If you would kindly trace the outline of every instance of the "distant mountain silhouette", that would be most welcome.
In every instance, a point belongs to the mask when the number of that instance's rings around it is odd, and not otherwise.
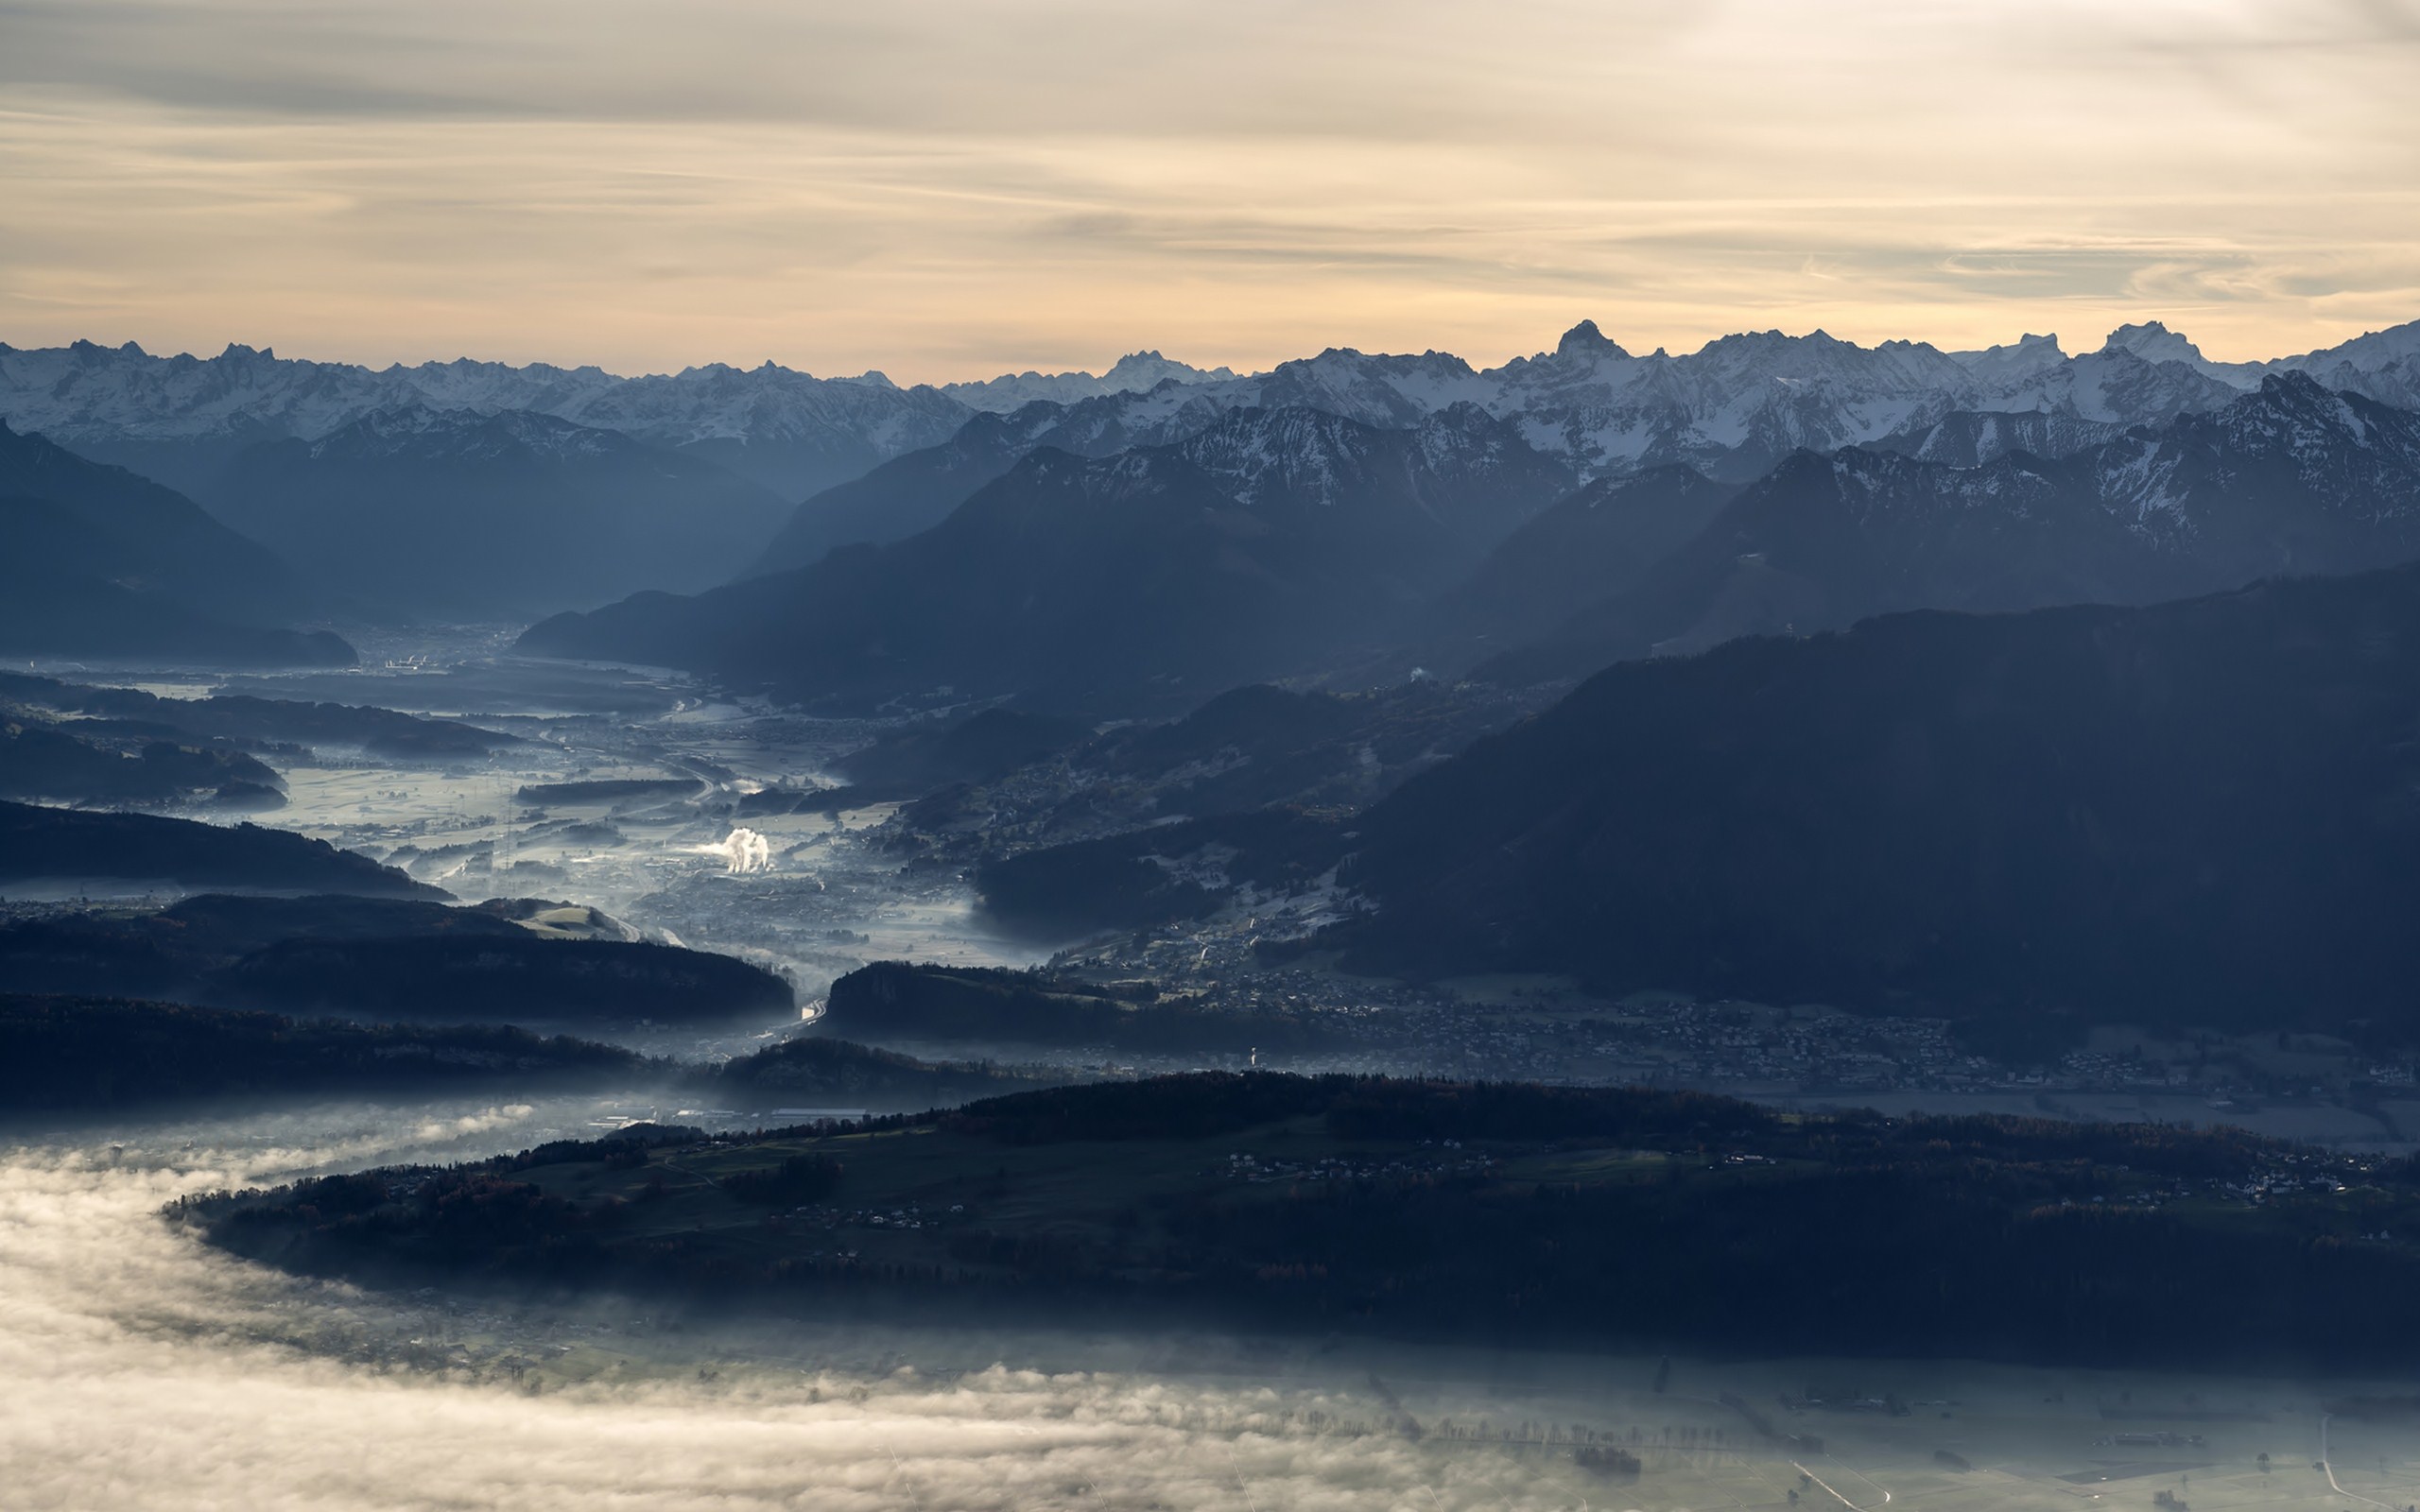
[[[1687,543],[1644,564],[1622,544],[1609,550],[1574,539],[1563,558],[1567,576],[1593,561],[1633,579],[1538,639],[1484,662],[1480,675],[1512,682],[1579,676],[1619,659],[1702,649],[1737,635],[1833,629],[1874,614],[1918,607],[2006,611],[2066,603],[2145,603],[2233,586],[2279,572],[2345,573],[2420,558],[2420,417],[2288,373],[2210,414],[2187,414],[2055,460],[2014,451],[1977,468],[1951,467],[1878,450],[1797,455],[1737,494]],[[1482,581],[1515,576],[1491,562]]]
[[[1095,459],[1140,446],[1173,445],[1198,435],[1241,405],[1235,399],[1215,397],[1210,386],[1169,379],[1146,391],[1122,391],[1072,402],[1035,401],[1003,413],[977,415],[942,444],[900,455],[859,477],[804,501],[754,567],[758,574],[811,565],[840,545],[900,541],[938,524],[978,489],[1004,474],[1018,459],[1046,447]]]
[[[1676,464],[1628,476],[1601,478],[1556,503],[1510,535],[1442,605],[1439,617],[1448,635],[1485,637],[1499,645],[1541,636],[1590,605],[1633,589],[1703,530],[1739,490]]]
[[[333,634],[303,635],[276,627],[309,612],[313,596],[296,574],[272,552],[216,521],[185,496],[123,470],[88,461],[36,435],[19,434],[0,421],[0,650],[20,654],[146,658],[228,664],[348,664],[353,650]]]
[[[935,525],[980,488],[999,477],[1033,447],[1030,430],[1021,420],[1030,411],[1063,412],[1058,404],[1035,404],[1013,415],[977,415],[946,442],[890,459],[863,476],[827,489],[802,503],[757,559],[752,573],[761,575],[814,565],[836,547],[862,543],[883,544],[901,540]]]
[[[1528,446],[1515,429],[1467,404],[1445,411],[1409,431],[1382,431],[1314,410],[1235,411],[1186,441],[1092,460],[1051,448],[1030,454],[928,531],[890,546],[838,551],[814,566],[746,580],[690,599],[646,593],[589,615],[563,615],[532,627],[522,642],[531,651],[690,667],[804,696],[876,699],[946,684],[962,695],[1026,690],[1079,698],[1103,692],[1172,697],[1303,667],[1377,641],[1569,484],[1565,469]]]
[[[373,610],[474,616],[541,612],[607,602],[642,588],[697,589],[726,579],[753,558],[788,511],[781,497],[696,456],[534,412],[475,413],[415,408],[374,412],[317,441],[285,439],[254,445],[234,458],[217,490],[220,517],[269,543],[325,585]]]

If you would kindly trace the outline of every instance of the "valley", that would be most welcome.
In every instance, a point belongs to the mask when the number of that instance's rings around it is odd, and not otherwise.
[[[2420,132],[2411,129],[2420,0],[1244,6],[938,0],[917,5],[4,0],[0,18],[0,1512],[2420,1512]]]
[[[71,1200],[172,1284],[261,1297],[169,1328],[157,1369],[375,1391],[398,1446],[426,1412],[533,1414],[580,1442],[632,1409],[853,1433],[883,1412],[979,1435],[1078,1421],[1162,1444],[1166,1467],[1117,1452],[1081,1483],[1126,1505],[1234,1491],[1416,1491],[1429,1503],[2022,1506],[2150,1491],[2205,1505],[2392,1504],[2420,1463],[2394,1346],[2420,1247],[2420,1033],[2404,1004],[2410,702],[2409,416],[2385,400],[2396,361],[2220,371],[2140,331],[2100,354],[2009,359],[2067,386],[2133,375],[2057,422],[1972,419],[1981,376],[1763,462],[1772,433],[1616,458],[1543,422],[1547,379],[1329,352],[1288,373],[1021,399],[676,561],[649,544],[648,505],[597,505],[592,565],[649,589],[515,569],[451,598],[340,588],[284,602],[284,624],[342,656],[36,650],[0,677],[0,1042],[15,1071],[0,1203]],[[585,400],[573,420],[377,409],[338,418],[341,445],[281,442],[289,479],[480,437],[441,465],[539,443],[645,473]],[[873,1502],[958,1474],[1076,1498],[1076,1475],[1016,1447],[937,1458],[839,1456]],[[1700,369],[1919,362],[1814,339],[1708,349]],[[130,497],[191,529],[202,507],[54,463],[101,519]],[[1579,337],[1538,363],[1569,378],[1632,360]],[[460,495],[473,514],[518,507],[493,473]],[[152,1349],[103,1302],[75,1327]],[[880,516],[890,536],[783,563]],[[677,479],[727,454],[671,442]],[[406,586],[453,570],[382,561]]]

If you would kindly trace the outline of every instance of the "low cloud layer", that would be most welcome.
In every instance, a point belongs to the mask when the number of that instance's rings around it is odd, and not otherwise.
[[[1443,345],[1483,361],[1538,349],[1582,315],[1641,350],[1767,326],[1969,345],[2052,328],[2083,346],[2121,319],[2161,316],[2228,358],[2300,351],[2420,314],[2420,147],[2404,105],[2420,24],[2399,0],[2293,6],[2204,0],[2114,8],[2064,3],[1632,5],[1174,6],[947,4],[880,12],[735,0],[700,5],[345,6],[320,0],[6,0],[0,21],[0,168],[14,191],[0,256],[0,337],[20,345],[80,336],[212,351],[230,339],[359,361],[473,355],[660,369],[716,359],[934,380],[1104,362],[1137,346],[1250,368],[1336,343],[1401,351]]]
[[[402,1152],[459,1156],[548,1132],[541,1110],[520,1107],[406,1117],[386,1129],[347,1114],[199,1130],[194,1151],[78,1143],[17,1149],[0,1158],[0,1452],[11,1511],[500,1507],[660,1512],[1029,1507],[1300,1508],[1578,1506],[1570,1472],[1486,1453],[1443,1462],[1389,1435],[1350,1437],[1304,1432],[1302,1413],[1377,1410],[1310,1391],[1185,1384],[1146,1374],[983,1367],[938,1378],[892,1364],[901,1354],[969,1359],[967,1342],[880,1336],[858,1365],[732,1367],[726,1379],[544,1388],[534,1398],[501,1383],[468,1383],[424,1372],[383,1372],[340,1359],[349,1340],[423,1326],[394,1303],[284,1278],[212,1255],[152,1216],[158,1204],[185,1190]],[[430,1340],[446,1325],[430,1303]]]
[[[1832,1440],[1810,1467],[1862,1504],[1910,1509],[2071,1506],[2075,1477],[2113,1462],[2099,1401],[2180,1401],[2231,1409],[2206,1422],[2190,1500],[2238,1503],[2273,1484],[2252,1467],[2256,1449],[2289,1462],[2308,1452],[2323,1396],[2403,1389],[1916,1362],[1668,1362],[1630,1359],[1183,1336],[934,1332],[826,1321],[730,1329],[621,1308],[510,1310],[443,1293],[372,1295],[227,1260],[159,1219],[159,1205],[188,1192],[386,1161],[458,1160],[584,1130],[597,1105],[570,1101],[387,1110],[343,1108],[6,1143],[0,1160],[0,1503],[11,1512],[708,1512],[1108,1508],[1188,1512],[1511,1512],[1783,1504],[1807,1450],[1757,1445],[1721,1392],[1766,1403],[1814,1380],[1919,1402],[1912,1418],[1836,1414],[1789,1423]],[[1440,1435],[1443,1422],[1582,1426],[1728,1446],[1646,1453],[1648,1475],[1625,1486],[1590,1476],[1563,1447],[1513,1449]],[[2340,1472],[2394,1505],[2420,1491],[2420,1442],[2405,1423],[2337,1419],[2331,1443]],[[639,1361],[577,1381],[548,1341],[563,1338]],[[515,1333],[535,1381],[499,1369],[502,1333]],[[1944,1469],[1932,1451],[1946,1442],[1974,1457],[1973,1470]],[[1421,1417],[1430,1435],[1415,1441],[1392,1415]]]

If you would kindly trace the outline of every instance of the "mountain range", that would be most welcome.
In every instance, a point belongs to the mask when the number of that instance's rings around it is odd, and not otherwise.
[[[206,500],[215,498],[224,467],[249,445],[283,439],[319,440],[379,412],[402,409],[528,411],[627,435],[655,447],[694,453],[791,500],[859,474],[888,457],[945,440],[977,412],[1013,408],[1035,397],[1069,401],[1164,381],[1231,377],[1224,369],[1205,373],[1148,352],[1127,357],[1106,373],[1023,374],[961,386],[899,387],[879,372],[821,379],[769,362],[749,369],[715,363],[673,373],[624,378],[596,369],[455,360],[383,368],[278,357],[274,351],[232,344],[215,357],[152,355],[131,341],[113,349],[82,340],[61,348],[16,349],[0,342],[0,417],[97,459],[121,464]]]
[[[2014,450],[1966,467],[1877,445],[1792,453],[1755,481],[1733,484],[1677,462],[1578,486],[1567,455],[1535,446],[1526,426],[1464,403],[1388,430],[1305,406],[1232,411],[1184,440],[1091,456],[1047,445],[1012,460],[1024,427],[1064,416],[1040,404],[979,426],[986,443],[900,458],[853,488],[896,506],[935,478],[990,476],[938,524],[900,542],[851,548],[687,599],[656,593],[533,627],[523,644],[543,653],[678,666],[809,696],[875,701],[946,687],[960,695],[1159,689],[1198,698],[1206,683],[1325,672],[1386,679],[1418,665],[1516,685],[1580,677],[1616,660],[1703,649],[1743,634],[1806,634],[1901,609],[2017,610],[2066,603],[2150,603],[2288,573],[2356,571],[2420,558],[2420,417],[2288,369],[2220,405],[2126,429],[2063,457]]]
[[[656,593],[533,626],[522,644],[536,652],[695,667],[803,696],[880,700],[940,686],[959,696],[1019,692],[1086,699],[1096,695],[1193,700],[1228,684],[1305,669],[1388,644],[1438,592],[1572,483],[1564,462],[1530,446],[1516,427],[1467,404],[1441,410],[1409,430],[1382,430],[1323,411],[1298,407],[1236,410],[1184,441],[1088,458],[1052,446],[1028,454],[931,528],[892,545],[844,547],[811,565],[761,576],[690,598]]]
[[[1800,338],[1771,332],[1722,337],[1691,355],[1634,357],[1582,321],[1549,352],[1481,371],[1451,354],[1371,355],[1339,348],[1249,377],[1201,373],[1069,399],[1069,385],[998,389],[1033,398],[1014,409],[975,418],[945,442],[902,455],[805,500],[756,565],[758,573],[808,565],[839,544],[894,542],[936,524],[1020,456],[1046,445],[1091,457],[1184,439],[1234,407],[1319,409],[1383,429],[1407,428],[1452,404],[1472,404],[1517,424],[1534,448],[1561,457],[1579,479],[1619,478],[1680,465],[1730,484],[1756,480],[1794,451],[1865,446],[1968,468],[2017,452],[2053,458],[2106,443],[2133,427],[2221,409],[2273,374],[2305,372],[2329,387],[2406,407],[2420,403],[2420,323],[2274,363],[2220,364],[2156,321],[2118,328],[2098,351],[2069,357],[2050,335],[1976,352],[1945,352],[1922,343],[1890,342],[1870,350],[1817,333]]]
[[[2395,521],[2268,522],[2261,501],[2281,478],[2242,421],[2288,383],[2377,417],[2420,403],[2420,322],[2267,363],[2218,363],[2157,321],[2119,327],[2097,350],[2071,356],[2049,335],[1973,352],[1766,332],[1724,336],[1691,353],[1634,355],[1583,320],[1548,351],[1482,369],[1446,352],[1382,356],[1338,348],[1246,376],[1136,352],[1102,373],[1015,374],[973,384],[900,388],[878,373],[823,380],[770,364],[626,379],[595,369],[458,362],[372,369],[233,348],[210,360],[94,346],[0,352],[0,412],[78,455],[146,471],[293,563],[320,601],[350,615],[529,616],[815,567],[838,547],[905,545],[1047,452],[1093,462],[1181,451],[1222,499],[1201,512],[1259,521],[1248,478],[1327,465],[1322,446],[1221,469],[1204,464],[1234,415],[1325,415],[1379,435],[1461,436],[1481,416],[1579,494],[1547,510],[1529,495],[1482,510],[1506,555],[1486,564],[1442,517],[1392,531],[1387,512],[1327,511],[1281,527],[1330,564],[1220,538],[1225,561],[1277,595],[1203,598],[1238,618],[1195,630],[1231,638],[1246,624],[1275,637],[1264,652],[1199,658],[1173,677],[1275,674],[1288,635],[1306,662],[1342,647],[1274,602],[1335,591],[1339,613],[1385,612],[1343,639],[1390,641],[1411,659],[1510,676],[1570,676],[1619,654],[1706,644],[1741,630],[1818,628],[1882,610],[1927,605],[2015,608],[2084,597],[2136,601],[2281,571],[2375,565],[2405,551]],[[741,630],[672,627],[685,613],[654,599],[614,618],[617,653],[690,664]],[[714,671],[782,661],[776,680],[819,687],[832,668],[804,610],[752,652],[703,656]],[[2335,509],[2395,496],[2397,459],[2363,463],[2357,417],[2325,439],[2345,471]],[[955,680],[956,651],[902,655],[869,627],[897,678]],[[1404,630],[1409,598],[1435,599],[1417,631]],[[1062,542],[1056,579],[1080,572]]]
[[[1555,627],[1483,662],[1485,675],[1515,682],[1582,675],[1617,659],[1698,650],[1746,633],[1811,633],[1900,609],[2021,610],[2065,603],[2145,603],[2238,585],[2268,575],[2352,572],[2420,558],[2420,416],[2286,371],[2214,411],[2183,414],[2162,426],[2140,426],[2063,457],[2014,452],[1964,468],[1869,448],[1798,454],[1720,505],[1703,483],[1658,509],[1648,499],[1663,473],[1620,482],[1592,509],[1585,494],[1545,514],[1481,573],[1500,601],[1533,584],[1522,610],[1481,626],[1518,634],[1556,609],[1569,611]],[[1609,524],[1642,515],[1668,526],[1660,537],[1606,533]],[[1593,576],[1616,588],[1586,604],[1553,595]],[[1703,529],[1658,556],[1652,553],[1693,519],[1710,511]]]
[[[1446,352],[1379,356],[1339,347],[1249,376],[1192,367],[1146,351],[1121,359],[1104,373],[1015,374],[972,383],[899,387],[879,372],[822,379],[769,362],[749,369],[718,364],[629,379],[597,369],[458,361],[383,368],[278,358],[273,352],[232,344],[215,358],[153,356],[135,345],[0,350],[0,417],[98,459],[121,463],[211,503],[218,469],[247,445],[282,438],[319,439],[372,413],[401,407],[539,412],[674,450],[691,450],[794,500],[861,474],[883,460],[945,441],[977,413],[1105,398],[1144,411],[1169,407],[1157,392],[1170,383],[1200,400],[1195,427],[1224,408],[1304,405],[1393,428],[1460,401],[1520,421],[1541,450],[1561,451],[1584,476],[1683,461],[1734,480],[1754,477],[1797,447],[1823,450],[1920,433],[1952,412],[2057,416],[2099,423],[2139,424],[2217,405],[2274,371],[2306,371],[2326,387],[2401,405],[2420,404],[2420,321],[2324,349],[2259,363],[2217,363],[2157,321],[2119,327],[2099,350],[2069,357],[2050,335],[1969,352],[1896,340],[1869,349],[1816,332],[1797,338],[1773,331],[1722,336],[1692,353],[1634,355],[1583,320],[1548,351],[1482,369]],[[1139,445],[1172,439],[1147,416],[1130,426]]]
[[[422,405],[374,411],[317,440],[285,439],[255,444],[237,455],[220,479],[218,516],[298,566],[327,593],[369,612],[441,613],[456,619],[535,615],[614,599],[647,588],[696,591],[728,579],[747,565],[791,510],[786,499],[698,455],[530,410],[437,409]]]

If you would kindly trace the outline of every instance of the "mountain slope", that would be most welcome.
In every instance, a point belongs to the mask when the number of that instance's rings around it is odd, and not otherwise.
[[[1038,399],[1004,414],[977,414],[945,442],[895,457],[859,477],[825,490],[801,504],[752,569],[756,575],[811,565],[838,545],[900,541],[938,524],[979,488],[1003,474],[1016,460],[1046,446],[1089,458],[1106,456],[1135,446],[1171,444],[1199,434],[1237,406],[1197,391],[1203,387],[1167,380],[1149,391],[1124,391],[1066,404]]]
[[[903,390],[877,372],[852,379],[821,379],[768,362],[752,370],[714,364],[669,375],[618,380],[552,412],[589,427],[618,430],[645,442],[705,460],[790,500],[862,474],[884,459],[943,441],[972,415],[968,406],[926,386]]]
[[[280,358],[273,352],[232,344],[215,358],[152,356],[131,342],[112,350],[81,340],[63,348],[21,350],[0,345],[0,415],[22,428],[38,428],[74,450],[166,481],[213,507],[220,503],[224,469],[248,446],[283,439],[319,440],[378,412],[420,407],[490,414],[522,409],[615,431],[666,450],[690,451],[791,500],[856,474],[890,456],[942,441],[975,411],[930,387],[901,389],[878,373],[823,380],[769,363],[749,370],[715,364],[668,374],[626,379],[596,369],[459,361],[385,369]]]
[[[960,694],[1046,689],[1074,697],[1107,689],[1181,691],[1292,669],[1375,636],[1561,490],[1568,475],[1501,423],[1466,405],[1411,431],[1378,431],[1310,410],[1236,411],[1189,441],[1092,460],[1051,448],[1030,454],[930,530],[893,546],[838,551],[812,567],[759,577],[689,599],[645,594],[594,614],[560,617],[533,627],[522,644],[533,651],[686,666],[819,696],[886,696],[947,683]]]
[[[1010,415],[977,414],[945,442],[894,457],[861,476],[822,490],[799,505],[751,569],[757,575],[813,565],[836,547],[860,543],[886,544],[936,525],[978,489],[999,477],[1065,415],[1064,406],[1041,402]]]
[[[1357,820],[1362,850],[1348,875],[1381,905],[1356,944],[1365,962],[1443,972],[1507,969],[1580,973],[1604,986],[1976,1009],[2071,1009],[2138,1022],[2379,1020],[2416,1028],[2407,986],[2420,967],[2420,937],[2407,927],[2420,885],[2420,566],[2353,576],[2273,581],[2226,594],[2140,609],[2074,608],[2007,616],[1899,614],[1810,640],[1742,640],[1702,656],[1616,665],[1591,679],[1553,709],[1409,783]]]
[[[2141,603],[2231,586],[2279,572],[2346,572],[2420,557],[2420,417],[2286,373],[2214,413],[2183,415],[2165,427],[2138,427],[2095,448],[2052,461],[2014,452],[1975,469],[1940,466],[1876,450],[1797,455],[1737,495],[1693,541],[1668,556],[1651,576],[1575,614],[1537,643],[1489,661],[1482,675],[1515,683],[1578,675],[1623,658],[1703,648],[1739,634],[1812,632],[1902,609],[2021,610],[2063,603]]]
[[[2123,434],[2127,427],[2115,421],[2091,420],[2049,410],[2012,412],[1959,410],[1869,443],[1873,449],[1895,452],[1920,460],[1962,468],[1979,467],[2016,452],[2054,459],[2100,445]]]
[[[222,488],[221,517],[270,543],[331,588],[384,609],[464,614],[539,612],[605,601],[643,588],[694,589],[726,578],[744,565],[778,525],[787,507],[776,494],[689,455],[527,410],[491,414],[416,407],[375,412],[317,441],[282,440],[251,447],[233,463]]]
[[[1506,644],[1544,634],[1578,610],[1634,586],[1699,535],[1738,490],[1677,464],[1626,476],[1602,477],[1558,502],[1518,528],[1495,548],[1441,607],[1438,617],[1443,634]]]
[[[308,610],[311,596],[294,572],[267,548],[216,522],[187,498],[121,469],[90,462],[36,435],[18,434],[0,421],[0,648],[21,654],[162,657],[242,664],[347,664],[353,651],[333,635],[305,636],[273,627]]]

